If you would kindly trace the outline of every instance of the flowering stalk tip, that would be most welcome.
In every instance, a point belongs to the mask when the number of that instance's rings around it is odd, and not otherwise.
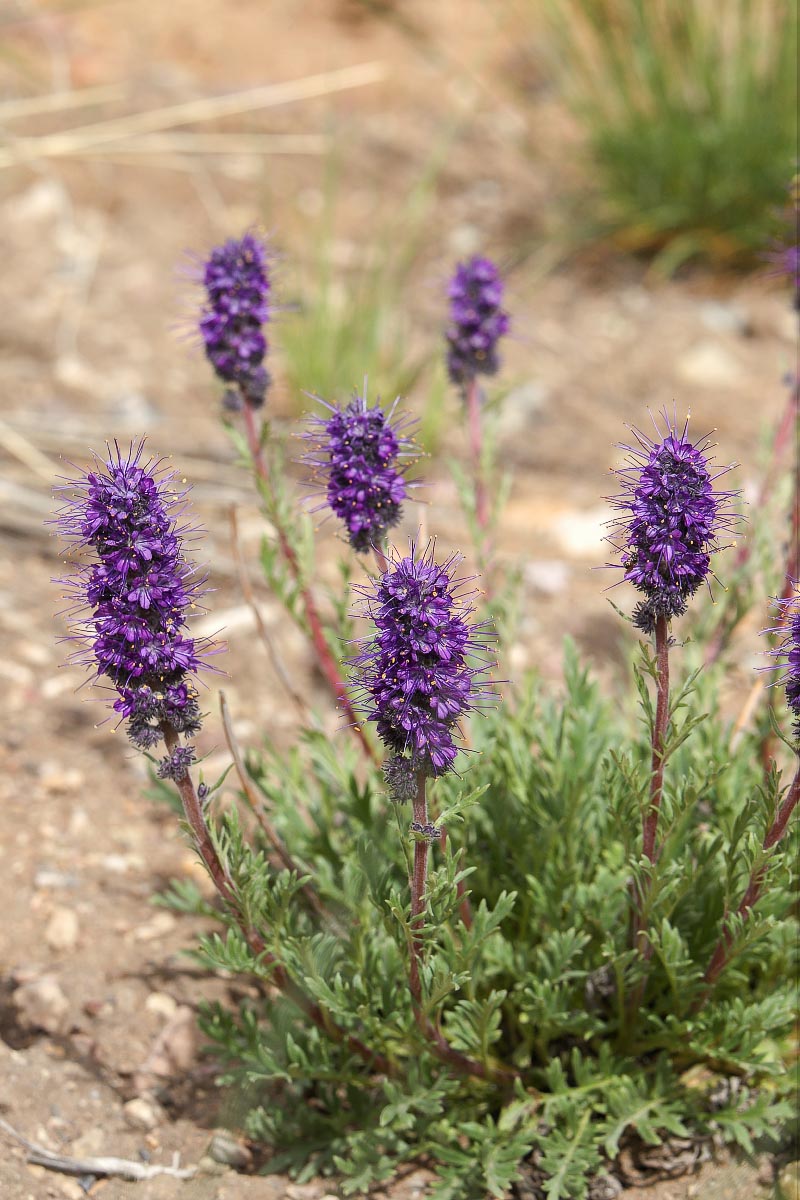
[[[704,438],[693,444],[688,438],[688,420],[682,431],[671,424],[665,414],[667,433],[657,441],[633,429],[637,445],[621,447],[629,452],[628,465],[615,472],[622,482],[622,494],[611,499],[612,506],[624,514],[610,522],[614,531],[607,539],[619,554],[618,568],[644,597],[634,612],[633,623],[645,633],[653,633],[661,616],[668,621],[686,612],[688,601],[711,574],[710,557],[721,548],[720,535],[731,530],[738,518],[730,510],[735,493],[714,490],[714,482],[732,467],[712,473],[709,441]]]
[[[176,746],[177,735],[194,736],[202,726],[194,678],[211,646],[186,634],[187,617],[202,594],[204,584],[184,555],[185,528],[177,524],[184,509],[185,490],[174,489],[174,473],[163,469],[158,460],[145,460],[143,440],[123,453],[117,445],[90,470],[58,488],[65,500],[55,523],[71,549],[90,553],[65,582],[74,605],[70,612],[71,639],[79,644],[70,661],[94,669],[94,679],[109,679],[116,694],[111,706],[127,724],[128,736],[137,747],[148,751],[165,738],[169,752],[158,769],[163,778],[183,778],[194,758],[193,746]]]
[[[391,555],[387,571],[365,592],[365,614],[376,624],[375,636],[362,640],[362,652],[353,658],[354,677],[369,708],[367,719],[375,723],[379,736],[393,757],[387,767],[387,782],[398,800],[412,797],[411,774],[437,776],[452,770],[458,750],[459,721],[469,710],[478,709],[496,694],[485,685],[487,642],[494,636],[486,623],[470,623],[473,608],[462,590],[465,581],[453,578],[461,556],[453,555],[440,565],[434,561],[432,543],[420,554],[413,541],[407,556]],[[411,766],[400,765],[398,758],[407,760]]]
[[[206,302],[199,321],[199,328],[207,356],[220,380],[227,385],[223,403],[227,409],[234,410],[244,404],[258,409],[264,402],[271,379],[263,364],[268,349],[264,327],[270,316],[269,300],[270,284],[267,266],[267,251],[262,241],[251,232],[238,239],[230,239],[212,250],[203,268],[202,279],[206,294]]]
[[[446,331],[448,372],[452,382],[460,386],[467,385],[480,374],[493,375],[499,370],[498,341],[508,332],[510,323],[508,314],[502,307],[503,285],[498,269],[489,259],[476,256],[457,267],[448,289],[450,300],[450,323]]]
[[[365,388],[364,395],[357,395],[345,406],[332,406],[321,400],[330,415],[312,416],[309,421],[310,428],[305,436],[313,447],[303,460],[313,468],[326,498],[321,507],[327,506],[344,524],[350,544],[358,552],[363,553],[380,544],[390,528],[398,525],[408,486],[403,475],[409,464],[402,461],[410,455],[410,440],[406,432],[412,420],[404,416],[395,419],[397,400],[387,412],[378,404],[368,405]]]

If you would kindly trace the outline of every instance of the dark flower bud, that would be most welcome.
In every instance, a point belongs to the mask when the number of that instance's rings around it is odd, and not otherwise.
[[[410,832],[430,842],[442,839],[442,830],[434,825],[429,823],[423,824],[415,821],[410,824]]]

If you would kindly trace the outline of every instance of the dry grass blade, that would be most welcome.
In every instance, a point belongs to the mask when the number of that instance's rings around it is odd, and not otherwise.
[[[61,133],[19,139],[0,155],[0,168],[32,159],[82,154],[88,148],[126,140],[188,124],[192,124],[274,107],[301,100],[315,98],[381,81],[386,75],[382,62],[374,61],[355,66],[309,76],[296,80],[267,85],[219,97],[207,97],[81,126]]]
[[[0,101],[0,123],[10,120],[46,113],[59,112],[117,100],[125,96],[125,90],[122,86],[114,84],[69,91],[58,91],[30,97]]]
[[[0,420],[0,446],[10,455],[26,466],[36,475],[51,485],[56,475],[56,467],[36,446],[20,433],[7,425],[4,421]]]
[[[329,142],[324,136],[315,134],[247,134],[239,133],[199,134],[177,132],[169,134],[156,134],[139,136],[130,143],[106,148],[88,147],[84,150],[76,151],[76,157],[107,157],[124,158],[137,156],[171,154],[190,155],[226,155],[295,154],[319,155],[325,153]]]

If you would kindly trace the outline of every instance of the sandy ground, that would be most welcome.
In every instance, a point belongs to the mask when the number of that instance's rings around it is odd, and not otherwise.
[[[521,245],[534,248],[508,279],[514,331],[504,370],[510,389],[499,427],[499,453],[516,477],[499,538],[499,558],[523,567],[523,605],[518,639],[506,652],[514,674],[532,665],[557,680],[563,634],[571,635],[614,685],[623,635],[604,595],[603,500],[625,422],[647,424],[647,408],[691,411],[695,430],[716,429],[721,461],[739,460],[737,485],[756,495],[763,437],[785,404],[781,379],[795,355],[794,327],[785,296],[764,278],[694,276],[673,283],[653,280],[641,265],[603,255],[565,259],[547,250],[553,201],[571,181],[577,133],[536,63],[498,22],[495,8],[475,2],[386,4],[397,17],[378,22],[357,2],[224,0],[122,1],[70,6],[22,3],[5,7],[0,60],[0,123],[17,158],[0,169],[0,419],[0,672],[4,696],[0,820],[6,867],[0,878],[0,1115],[31,1141],[71,1156],[109,1154],[156,1164],[197,1164],[217,1128],[238,1129],[238,1102],[212,1088],[213,1068],[199,1054],[192,1014],[199,999],[227,996],[228,983],[197,972],[181,952],[191,945],[198,923],[151,908],[149,899],[172,878],[199,875],[172,817],[143,797],[144,767],[85,697],[74,670],[59,670],[58,547],[43,524],[61,457],[81,463],[108,438],[149,437],[192,481],[214,588],[212,622],[227,629],[226,688],[238,735],[245,744],[264,726],[289,741],[295,726],[236,585],[228,537],[228,508],[236,503],[245,546],[256,546],[261,526],[250,489],[218,424],[215,393],[200,353],[182,335],[194,300],[175,270],[189,248],[204,248],[256,221],[275,231],[286,298],[311,256],[306,228],[321,202],[326,155],[130,155],[106,143],[46,156],[19,142],[119,116],[377,62],[381,81],[196,127],[206,131],[315,136],[335,149],[340,162],[340,258],[351,263],[384,209],[411,187],[443,127],[457,117],[461,128],[442,169],[407,316],[419,344],[442,324],[441,285],[455,257],[481,247],[516,263]],[[97,1181],[89,1193],[105,1198],[318,1198],[330,1184],[306,1185],[229,1175],[136,1184]],[[84,1196],[80,1182],[26,1163],[23,1148],[0,1136],[0,1192],[10,1200]],[[448,545],[466,547],[455,490],[439,460],[425,463],[425,524]],[[656,1200],[757,1195],[756,1169],[730,1166],[647,1192]],[[286,626],[273,599],[261,590],[258,598],[298,681],[318,705],[327,702],[308,649]],[[107,87],[92,106],[47,114],[13,113],[2,104],[60,89]],[[278,327],[273,412],[287,430],[298,407],[282,376]],[[451,399],[442,450],[463,457],[462,421]],[[340,546],[329,527],[320,537],[321,575],[332,582]],[[424,1194],[424,1173],[398,1183],[393,1200]],[[748,634],[738,646],[736,671],[749,671],[757,644]],[[222,759],[220,728],[210,719],[200,747]],[[424,380],[408,402],[419,414],[426,401]]]

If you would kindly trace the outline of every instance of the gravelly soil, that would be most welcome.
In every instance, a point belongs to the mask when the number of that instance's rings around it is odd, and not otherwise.
[[[294,723],[235,584],[229,550],[228,507],[237,503],[245,546],[255,547],[261,527],[251,494],[217,425],[214,398],[201,356],[177,336],[187,301],[173,269],[183,253],[264,218],[286,247],[283,278],[303,259],[306,215],[319,204],[323,165],[317,157],[163,163],[51,157],[0,172],[0,338],[0,414],[0,671],[4,696],[0,820],[6,867],[0,878],[0,1115],[29,1139],[71,1156],[107,1154],[165,1164],[198,1162],[216,1126],[238,1128],[237,1099],[213,1091],[209,1066],[199,1055],[192,1017],[198,999],[227,996],[228,983],[197,973],[181,952],[191,945],[199,923],[149,907],[149,898],[173,876],[202,878],[171,817],[143,798],[143,764],[79,692],[76,672],[60,669],[57,547],[42,526],[60,454],[84,462],[88,448],[146,433],[193,481],[215,588],[212,623],[227,628],[226,689],[240,739],[255,739],[261,725],[290,740]],[[488,6],[472,2],[398,5],[412,29],[364,18],[358,3],[179,0],[169,6],[125,0],[59,13],[57,5],[18,6],[4,34],[13,53],[0,61],[0,87],[5,95],[121,83],[125,94],[85,113],[16,118],[13,135],[44,133],[113,115],[373,60],[386,64],[385,82],[244,119],[249,132],[330,132],[343,163],[342,259],[363,241],[372,212],[415,180],[434,137],[454,111],[471,114],[444,167],[411,317],[419,340],[440,323],[438,289],[454,256],[481,244],[513,259],[512,235],[540,238],[548,223],[547,199],[566,183],[577,133],[547,86],[535,86],[526,102],[504,87],[520,58]],[[512,387],[500,426],[500,454],[516,473],[498,553],[524,565],[524,609],[518,641],[507,653],[514,674],[533,664],[557,680],[562,636],[569,632],[613,683],[622,636],[591,567],[606,560],[601,541],[609,468],[625,421],[647,422],[646,406],[690,411],[696,429],[716,428],[721,458],[742,461],[739,484],[754,495],[758,478],[757,442],[783,407],[781,376],[792,360],[794,330],[784,297],[762,278],[651,280],[637,263],[574,261],[545,272],[536,254],[510,278],[515,335],[506,360]],[[329,1186],[229,1176],[132,1184],[97,1181],[89,1193],[109,1199],[321,1197]],[[0,1193],[9,1200],[83,1196],[78,1181],[25,1164],[21,1147],[0,1136]],[[756,1196],[755,1169],[728,1166],[645,1193],[654,1198]],[[426,464],[426,527],[452,546],[465,544],[453,485],[434,462]],[[326,700],[307,647],[281,626],[282,649],[298,681],[320,706]],[[340,548],[328,528],[321,533],[321,572],[331,580]],[[296,404],[283,385],[278,350],[274,407],[287,422]],[[463,455],[461,424],[454,405],[445,449]],[[222,759],[220,727],[210,720],[200,747]],[[423,1194],[424,1172],[397,1184],[394,1199]],[[740,670],[749,669],[756,644],[748,629],[739,643]],[[266,621],[276,628],[281,618],[273,599],[259,594]]]

